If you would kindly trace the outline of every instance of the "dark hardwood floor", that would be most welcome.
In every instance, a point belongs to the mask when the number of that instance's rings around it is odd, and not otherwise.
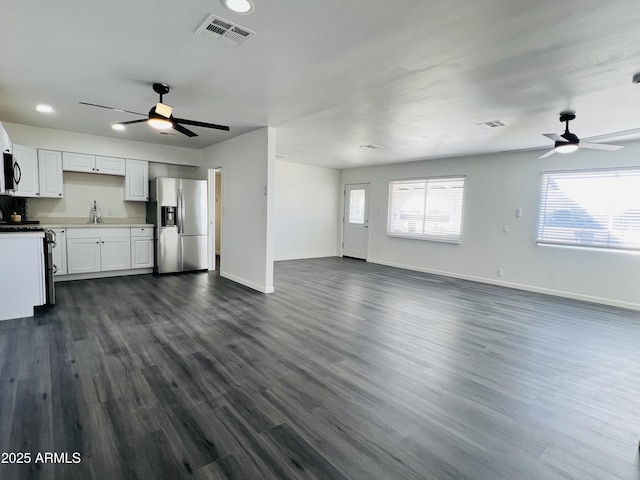
[[[338,479],[537,480],[640,479],[640,313],[368,264],[351,259],[329,258],[276,263],[275,294],[262,295],[209,273],[129,277],[57,283],[57,306],[26,319],[0,322],[0,452],[31,453],[31,464],[0,464],[0,479]],[[79,452],[81,463],[35,463],[37,453],[68,453],[55,460],[73,462],[72,453]]]

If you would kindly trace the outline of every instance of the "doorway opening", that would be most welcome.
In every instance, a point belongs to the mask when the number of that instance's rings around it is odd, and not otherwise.
[[[221,236],[222,214],[222,168],[210,168],[208,172],[209,222],[209,245],[208,250],[209,266],[209,270],[218,270],[220,267],[222,248]]]

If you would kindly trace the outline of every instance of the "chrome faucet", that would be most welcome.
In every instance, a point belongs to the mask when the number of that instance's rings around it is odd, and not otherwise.
[[[97,223],[101,222],[101,217],[98,213],[96,200],[94,200],[93,209],[92,207],[91,214],[91,223],[97,224]]]

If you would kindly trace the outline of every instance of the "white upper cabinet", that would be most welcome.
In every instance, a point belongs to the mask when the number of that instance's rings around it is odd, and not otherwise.
[[[40,197],[55,198],[63,198],[63,179],[62,156],[61,152],[48,150],[38,150],[39,195]]]
[[[12,153],[12,143],[8,136],[8,134],[0,122],[0,152],[3,153]]]
[[[88,173],[93,173],[109,175],[125,176],[126,170],[126,166],[124,158],[67,152],[63,152],[63,170]]]
[[[78,172],[95,173],[95,155],[83,154],[78,153],[62,152],[63,166],[63,171],[73,171]]]
[[[148,161],[126,159],[125,194],[125,200],[130,201],[140,201],[147,202],[149,198],[148,165]]]
[[[14,163],[18,163],[20,174],[20,180],[15,190],[14,195],[18,197],[39,197],[39,185],[38,162],[37,149],[20,145],[14,143],[13,148],[13,153]]]
[[[101,156],[95,156],[95,163],[96,173],[123,176],[125,176],[126,171],[125,160],[124,158]]]

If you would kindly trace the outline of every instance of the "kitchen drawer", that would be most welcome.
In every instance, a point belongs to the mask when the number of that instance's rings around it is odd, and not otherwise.
[[[67,239],[76,238],[115,238],[130,237],[130,228],[124,227],[92,227],[78,228],[72,227],[74,228],[67,228]]]
[[[132,227],[131,230],[131,237],[153,237],[154,232],[153,231],[153,227]]]

